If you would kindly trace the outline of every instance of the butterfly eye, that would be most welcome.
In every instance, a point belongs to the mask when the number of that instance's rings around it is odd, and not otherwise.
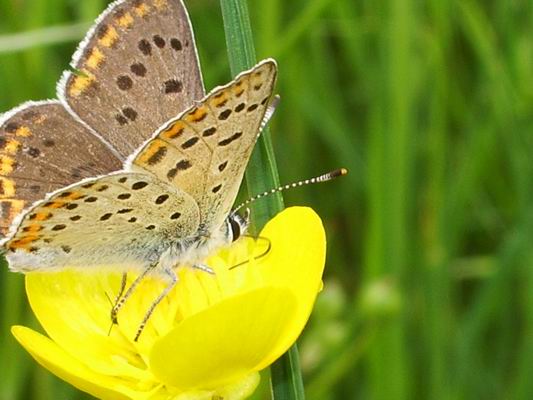
[[[232,237],[232,241],[236,241],[241,235],[241,226],[239,222],[236,217],[232,214],[229,218],[229,222],[231,227]]]

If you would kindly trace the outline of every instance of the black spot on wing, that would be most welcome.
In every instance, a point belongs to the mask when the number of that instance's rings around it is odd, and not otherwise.
[[[219,114],[218,119],[221,120],[225,120],[229,117],[232,112],[232,110],[231,109],[227,109],[225,110]]]
[[[216,127],[211,127],[206,129],[205,129],[202,134],[203,137],[207,137],[211,136],[215,134],[217,130]]]
[[[125,117],[132,121],[135,121],[138,115],[138,114],[134,109],[130,107],[127,107],[122,110],[122,111]]]
[[[164,92],[165,94],[178,93],[182,91],[183,87],[182,82],[176,79],[170,79],[164,82]]]
[[[199,140],[199,138],[197,137],[193,137],[184,142],[181,146],[182,149],[187,149],[195,145]]]
[[[111,213],[107,213],[103,215],[100,218],[101,221],[105,221],[110,219],[111,218],[113,214]]]
[[[219,163],[218,169],[220,172],[224,171],[224,170],[226,167],[228,163],[228,161],[226,161],[224,162],[220,164]]]
[[[242,136],[242,132],[236,132],[231,136],[225,139],[221,140],[218,144],[220,146],[226,146],[230,144],[234,141],[238,139]]]
[[[133,84],[133,82],[131,78],[129,76],[125,75],[122,75],[118,77],[116,81],[117,85],[121,90],[126,91],[132,88]]]
[[[132,189],[134,190],[138,190],[142,189],[148,185],[148,183],[143,181],[138,181],[132,185]]]
[[[171,46],[174,50],[178,51],[182,50],[182,44],[180,40],[176,38],[172,38],[170,41]]]
[[[159,48],[164,48],[166,44],[165,40],[159,35],[154,35],[153,37],[153,41],[155,45]]]
[[[137,76],[142,77],[146,76],[147,70],[145,66],[145,65],[139,62],[131,65],[130,68],[131,72]]]
[[[31,146],[28,150],[28,153],[31,157],[36,158],[41,154],[41,152],[38,148],[32,147]]]
[[[169,195],[167,194],[163,194],[159,196],[158,196],[156,200],[155,199],[155,203],[159,205],[164,203],[169,197]]]
[[[152,47],[149,41],[145,39],[143,39],[138,42],[138,47],[141,52],[146,56],[150,56],[152,53]]]

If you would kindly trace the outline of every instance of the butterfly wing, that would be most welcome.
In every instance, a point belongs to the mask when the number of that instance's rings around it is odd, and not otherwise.
[[[125,173],[121,172],[101,177],[88,179],[57,191],[32,207],[18,224],[11,238],[4,242],[6,257],[12,270],[25,272],[35,270],[68,267],[112,267],[125,270],[144,267],[158,260],[163,252],[176,242],[176,238],[184,238],[196,233],[199,223],[199,211],[194,200],[187,194],[147,174]]]
[[[35,103],[25,103],[0,118],[0,236],[6,234],[13,219],[25,208],[37,200],[42,199],[47,193],[87,177],[101,175],[121,168],[122,164],[113,151],[92,134],[84,125],[74,119],[58,101],[46,101]]]
[[[94,129],[125,158],[141,145],[157,128],[204,96],[204,92],[192,30],[188,16],[181,0],[148,0],[126,1],[121,0],[115,2],[99,17],[74,56],[71,65],[76,72],[65,72],[58,88],[59,95],[77,115]]]
[[[197,202],[200,210],[202,227],[208,230],[220,226],[230,211],[237,194],[247,164],[260,130],[260,126],[272,95],[277,73],[276,61],[268,59],[258,64],[252,69],[241,74],[227,85],[214,90],[196,106],[188,110],[159,130],[155,137],[144,145],[133,158],[131,165],[132,170],[149,171],[162,180],[189,193]]]

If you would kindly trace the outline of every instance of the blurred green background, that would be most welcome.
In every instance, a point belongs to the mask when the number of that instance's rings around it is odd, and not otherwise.
[[[328,259],[324,287],[311,320],[299,342],[307,399],[533,399],[533,5],[529,1],[433,0],[422,2],[403,0],[365,1],[349,0],[252,0],[248,1],[258,56],[278,59],[280,72],[278,87],[282,102],[270,126],[282,182],[305,178],[341,166],[349,168],[350,176],[334,182],[291,191],[285,195],[286,205],[312,205],[324,219],[328,236]],[[106,7],[107,1],[43,0],[0,0],[0,112],[28,99],[55,98],[55,84],[90,22]],[[35,364],[13,339],[8,328],[15,323],[36,327],[23,292],[23,277],[0,268],[0,400],[35,399],[88,399]],[[207,89],[230,80],[219,2],[212,0],[188,0],[187,5],[194,25]],[[266,378],[253,399],[269,399]]]

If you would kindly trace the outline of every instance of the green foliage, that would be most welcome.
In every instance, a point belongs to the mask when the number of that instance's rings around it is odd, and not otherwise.
[[[278,60],[280,73],[278,88],[282,100],[270,128],[282,183],[299,179],[341,166],[349,168],[351,175],[335,182],[291,191],[284,196],[286,205],[311,205],[323,217],[328,235],[328,259],[325,285],[313,316],[299,344],[307,398],[314,400],[351,399],[529,399],[533,391],[533,270],[533,134],[533,7],[527,2],[486,2],[479,0],[413,2],[408,0],[376,2],[345,0],[248,1],[258,60],[270,56]],[[105,5],[104,1],[35,0],[31,1],[0,0],[0,110],[7,110],[25,100],[55,97],[55,83],[66,66],[84,29]],[[3,368],[0,377],[0,400],[28,399],[88,398],[60,382],[35,364],[12,339],[8,327],[14,323],[34,326],[25,300],[22,275],[10,274],[5,267],[0,269],[0,358]],[[220,8],[216,0],[187,1],[195,29],[207,88],[228,81],[230,74]],[[254,399],[269,399],[269,389],[265,379]]]

